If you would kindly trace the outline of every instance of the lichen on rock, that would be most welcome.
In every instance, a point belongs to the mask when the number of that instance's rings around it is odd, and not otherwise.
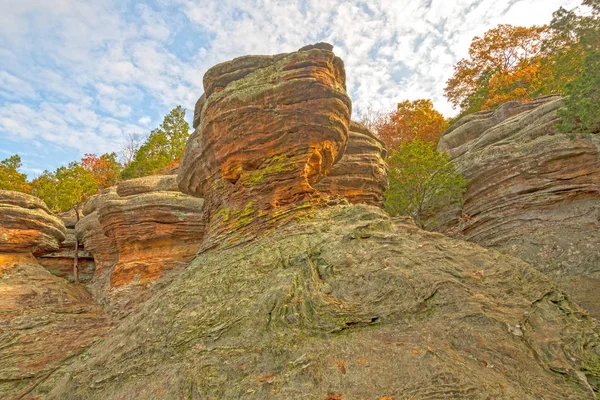
[[[461,221],[455,220],[449,224],[459,226],[461,235],[466,239],[517,256],[549,274],[578,302],[596,317],[600,317],[600,269],[600,168],[600,138],[595,135],[562,134],[554,127],[559,121],[557,111],[563,104],[562,99],[554,95],[527,102],[510,102],[493,111],[477,113],[461,119],[442,136],[439,145],[440,150],[449,152],[458,169],[468,181]]]

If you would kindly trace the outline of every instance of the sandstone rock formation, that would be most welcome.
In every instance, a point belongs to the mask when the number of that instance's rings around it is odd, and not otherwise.
[[[591,135],[567,135],[559,133],[553,126],[559,121],[555,111],[562,106],[561,98],[545,97],[527,103],[513,102],[505,104],[495,111],[476,113],[460,120],[444,134],[439,143],[439,149],[449,152],[458,168],[469,181],[463,211],[466,216],[460,224],[460,230],[465,239],[512,254],[534,265],[560,282],[570,295],[593,315],[600,318],[600,176],[600,137]]]
[[[94,302],[82,286],[68,283],[65,279],[54,276],[38,263],[33,254],[40,256],[59,249],[59,243],[65,239],[65,228],[61,220],[52,215],[42,200],[25,194],[0,190],[0,392],[3,399],[15,399],[32,398],[29,394],[43,380],[67,359],[79,353],[88,345],[102,335],[108,325],[101,308]]]
[[[40,255],[58,250],[60,242],[64,241],[66,231],[64,225],[60,219],[52,214],[43,201],[35,197],[22,193],[0,190],[0,253],[18,253]]]
[[[115,187],[113,187],[103,191],[102,193],[92,197],[84,204],[82,211],[82,215],[75,227],[75,235],[80,240],[84,247],[93,257],[95,261],[94,284],[100,286],[104,286],[99,282],[103,282],[110,278],[110,274],[118,259],[118,251],[109,237],[105,235],[98,219],[98,210],[104,202],[112,198],[118,198]]]
[[[363,203],[383,207],[383,193],[386,187],[388,167],[385,161],[387,151],[384,143],[362,124],[352,121],[350,125],[349,136],[346,150],[340,161],[334,165],[326,177],[314,185],[317,190],[332,195],[341,195],[354,204]]]
[[[72,398],[76,399],[183,398],[248,399],[324,399],[335,394],[344,399],[378,399],[385,395],[397,399],[466,398],[530,399],[551,398],[592,399],[600,377],[600,344],[598,327],[543,274],[518,259],[467,242],[420,230],[407,222],[393,221],[376,206],[335,206],[317,212],[315,218],[282,227],[243,246],[205,250],[169,284],[122,321],[108,337],[38,386],[35,393],[46,393],[46,399]]]
[[[179,170],[179,187],[182,192],[205,198],[208,229],[204,247],[245,239],[291,219],[319,202],[320,194],[312,186],[326,175],[343,154],[348,137],[351,109],[351,103],[345,89],[345,73],[343,62],[333,54],[331,45],[317,44],[292,53],[273,56],[247,56],[220,64],[208,70],[204,77],[204,94],[196,105],[194,124],[197,128],[188,142]],[[230,232],[236,232],[237,237],[231,237]]]
[[[49,254],[45,254],[37,258],[38,262],[53,274],[71,280],[73,279],[73,268],[76,244],[75,227],[77,220],[74,210],[58,215],[63,222],[66,228],[66,238],[60,245],[59,250]],[[95,267],[94,259],[91,254],[85,250],[84,246],[80,243],[78,247],[78,276],[80,281],[87,282],[94,276]]]
[[[176,191],[176,175],[140,178],[123,182],[118,184],[116,190],[117,195],[103,200],[98,210],[98,219],[103,231],[111,240],[118,252],[118,260],[111,273],[111,287],[117,287],[133,283],[144,283],[158,279],[165,271],[187,263],[192,259],[200,246],[205,228],[205,223],[202,217],[203,200]]]

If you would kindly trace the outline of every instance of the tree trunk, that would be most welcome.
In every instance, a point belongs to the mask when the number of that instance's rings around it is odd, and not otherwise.
[[[74,281],[75,283],[79,283],[78,269],[78,259],[79,245],[79,241],[77,237],[75,237],[76,240],[74,257],[73,272]],[[75,207],[77,222],[79,222],[79,211],[77,207]]]

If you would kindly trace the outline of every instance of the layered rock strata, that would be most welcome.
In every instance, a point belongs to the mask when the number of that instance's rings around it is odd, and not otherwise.
[[[43,201],[35,197],[22,193],[0,190],[0,253],[18,253],[40,255],[58,250],[61,242],[65,240],[66,231],[63,223],[58,217],[54,216]]]
[[[565,296],[547,276],[518,259],[469,243],[420,230],[408,221],[393,221],[376,206],[335,206],[317,212],[313,219],[289,224],[240,247],[211,249],[202,253],[168,285],[153,295],[142,307],[121,321],[106,339],[88,349],[81,357],[57,371],[35,389],[34,394],[43,393],[46,399],[206,398],[211,399],[378,399],[487,398],[510,399],[594,399],[600,376],[600,342],[597,324]]]
[[[40,398],[30,394],[34,389],[66,360],[82,352],[84,348],[101,336],[108,325],[101,308],[94,302],[82,286],[69,283],[64,279],[53,275],[37,262],[33,254],[39,256],[59,250],[59,243],[65,239],[65,228],[62,221],[53,215],[40,199],[21,193],[0,191],[0,389],[3,399],[21,399]]]
[[[332,53],[332,46],[323,43],[303,48],[293,53],[270,56],[247,56],[220,64],[208,70],[204,77],[204,94],[196,105],[194,124],[197,128],[188,141],[179,170],[179,187],[182,192],[205,198],[208,229],[203,248],[248,238],[292,219],[318,205],[322,197],[312,185],[322,179],[342,156],[346,147],[352,105],[346,92],[344,63]]]
[[[387,177],[388,167],[385,161],[387,151],[384,142],[378,138],[366,127],[359,123],[352,121],[350,125],[348,143],[344,154],[339,162],[334,165],[326,177],[314,185],[317,190],[330,195],[340,195],[348,199],[350,203],[357,204],[363,203],[383,207],[383,194],[387,185]]]
[[[567,292],[593,315],[600,318],[600,210],[600,137],[592,135],[561,134],[554,126],[559,121],[556,112],[563,104],[559,97],[545,97],[527,103],[515,102],[508,103],[493,111],[477,113],[466,117],[456,123],[440,140],[439,149],[449,152],[455,164],[468,181],[462,220],[458,226],[465,239],[512,254],[534,265],[561,283]]]
[[[160,278],[164,272],[176,267],[185,265],[193,258],[199,247],[204,235],[205,225],[202,215],[203,200],[176,191],[176,175],[140,178],[119,183],[116,188],[116,196],[104,199],[98,209],[98,220],[104,233],[118,251],[118,260],[112,269],[110,280],[112,287],[118,287],[132,283],[147,283]]]
[[[77,217],[74,210],[58,215],[63,222],[66,228],[65,240],[61,243],[58,251],[41,256],[37,258],[39,263],[49,270],[54,275],[73,280],[75,252],[77,247],[78,261],[78,277],[80,281],[87,282],[93,277],[95,270],[95,265],[93,256],[86,250],[81,242],[76,246],[75,226],[77,221]]]

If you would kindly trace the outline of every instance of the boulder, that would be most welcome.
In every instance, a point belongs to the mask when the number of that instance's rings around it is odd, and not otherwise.
[[[600,137],[593,135],[561,134],[554,126],[559,120],[556,112],[563,104],[561,98],[549,96],[529,102],[510,102],[493,111],[477,113],[461,119],[443,135],[439,143],[439,150],[448,151],[459,170],[469,182],[464,197],[463,217],[450,223],[466,239],[517,256],[547,273],[560,283],[566,292],[593,315],[600,318],[600,234]]]
[[[17,192],[0,190],[0,253],[31,253],[39,255],[57,251],[61,242],[65,240],[66,231],[63,222],[51,212],[43,201],[33,196]]]
[[[170,189],[175,189],[176,175],[141,178],[119,183],[116,189],[117,196],[104,199],[98,208],[97,217],[104,233],[118,251],[118,260],[111,273],[111,287],[118,287],[132,283],[145,283],[159,279],[166,270],[186,265],[195,255],[203,238],[205,224],[202,214],[203,200]]]
[[[346,198],[350,203],[357,204],[363,203],[383,207],[383,194],[386,188],[388,167],[385,161],[387,153],[385,143],[378,138],[366,127],[359,123],[352,121],[350,125],[349,137],[346,150],[340,161],[334,165],[328,175],[313,186],[318,190],[329,195],[340,195]]]
[[[245,56],[211,67],[204,76],[204,94],[196,105],[194,124],[197,128],[188,141],[179,170],[178,182],[181,192],[206,199],[206,218],[208,226],[203,247],[207,248],[248,239],[305,214],[319,204],[322,196],[312,185],[322,179],[343,155],[348,137],[351,111],[351,103],[346,91],[344,66],[342,60],[334,55],[330,44],[317,44],[292,53],[272,56]]]
[[[202,253],[168,285],[160,288],[137,310],[122,320],[106,339],[89,347],[81,357],[52,374],[31,393],[49,399],[205,398],[210,399],[382,399],[483,398],[506,399],[593,399],[600,377],[600,343],[598,326],[546,276],[519,259],[471,243],[420,230],[408,221],[394,221],[379,208],[362,205],[328,207],[317,211],[312,219],[294,222],[238,247],[210,249]]]

